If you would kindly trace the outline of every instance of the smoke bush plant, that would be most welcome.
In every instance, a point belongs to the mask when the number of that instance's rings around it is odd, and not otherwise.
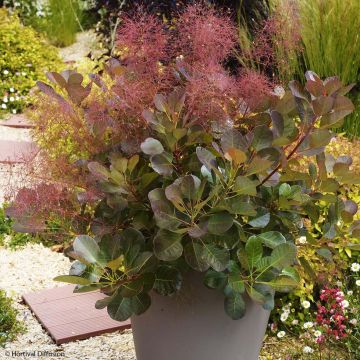
[[[151,304],[151,290],[170,297],[181,288],[183,274],[187,271],[202,272],[205,286],[223,292],[225,312],[233,319],[239,319],[246,313],[244,296],[248,296],[268,310],[273,308],[275,291],[287,292],[297,288],[299,281],[295,239],[309,236],[309,226],[319,223],[320,207],[327,206],[320,223],[324,235],[318,240],[328,252],[331,241],[342,234],[338,224],[339,219],[350,224],[357,209],[355,203],[339,196],[339,188],[360,181],[350,170],[351,160],[346,156],[328,162],[323,150],[333,136],[330,128],[341,124],[344,117],[353,110],[353,104],[344,96],[349,90],[335,77],[323,81],[312,71],[306,73],[307,82],[305,88],[295,81],[289,84],[290,90],[278,95],[272,93],[270,83],[261,75],[242,71],[237,75],[229,74],[221,64],[232,54],[236,39],[236,29],[229,19],[210,8],[195,5],[187,8],[177,21],[185,25],[169,34],[155,17],[143,13],[134,18],[126,18],[119,34],[118,45],[124,54],[121,62],[113,59],[105,67],[107,75],[90,74],[90,82],[83,84],[83,76],[73,71],[47,74],[53,86],[38,81],[45,102],[62,115],[56,118],[66,122],[68,139],[84,150],[87,157],[48,158],[48,151],[42,151],[43,169],[47,169],[45,180],[52,183],[51,202],[43,202],[45,206],[36,207],[36,199],[45,199],[49,187],[36,185],[36,190],[21,191],[9,212],[15,218],[19,227],[27,228],[40,224],[33,211],[40,207],[40,215],[49,214],[52,202],[57,212],[76,194],[81,204],[81,215],[74,218],[74,232],[78,233],[68,254],[75,259],[69,275],[59,276],[56,280],[77,284],[76,293],[100,289],[109,296],[95,304],[98,309],[106,307],[111,317],[119,321],[143,313]],[[305,156],[311,158],[309,168],[303,171],[298,160]],[[45,106],[42,130],[46,129],[48,117],[56,121]],[[351,229],[352,236],[359,236],[360,224],[355,222]]]

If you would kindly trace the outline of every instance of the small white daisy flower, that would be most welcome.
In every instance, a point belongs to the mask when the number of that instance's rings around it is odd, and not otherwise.
[[[351,271],[355,272],[359,272],[360,268],[360,264],[358,263],[353,263],[351,266]]]
[[[302,302],[302,305],[305,310],[306,309],[310,308],[310,304],[311,305],[309,301],[305,300]]]
[[[14,108],[12,111],[13,114],[16,114],[17,112],[16,108],[15,110]]]
[[[308,329],[313,327],[313,323],[311,322],[305,322],[303,326],[305,328],[303,329]]]
[[[8,102],[8,97],[6,96],[3,98],[3,102],[6,103]]]
[[[351,290],[347,292],[347,294],[348,296],[352,296],[353,294],[353,290],[352,292]]]
[[[310,354],[308,353],[313,353],[314,351],[311,347],[307,346],[306,345],[303,349],[303,353]]]
[[[26,76],[26,72],[21,72],[22,77],[23,76]]]
[[[10,102],[12,102],[16,99],[12,96],[9,98]]]
[[[307,242],[307,240],[306,236],[301,236],[297,239],[299,244],[306,244]]]
[[[320,332],[322,331],[317,330],[315,332],[314,330],[314,335],[316,338],[320,337],[322,333]]]
[[[12,87],[8,90],[13,93],[14,91],[15,93],[15,89]]]
[[[9,72],[8,70],[4,70],[3,73],[4,74],[6,75],[10,73]]]
[[[2,109],[6,109],[7,107],[7,105],[3,103],[1,106]]]
[[[280,319],[283,323],[284,322],[288,319],[289,313],[287,312],[285,312],[281,314]]]
[[[337,281],[336,284],[338,287],[342,287],[343,285],[341,281]],[[323,291],[324,293],[324,290]]]
[[[291,324],[294,325],[298,325],[299,321],[296,319],[294,319]]]
[[[277,337],[279,338],[283,338],[285,335],[286,334],[285,331],[280,331],[277,333]]]
[[[356,280],[355,284],[356,282],[356,286],[360,286],[360,279],[359,279],[357,280]]]
[[[350,324],[355,325],[357,324],[357,319],[353,318],[355,319],[351,319],[349,322]]]
[[[349,302],[347,300],[343,300],[341,303],[342,307],[345,308],[349,307]]]

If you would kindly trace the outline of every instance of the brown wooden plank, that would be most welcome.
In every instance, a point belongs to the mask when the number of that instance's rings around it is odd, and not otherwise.
[[[34,127],[34,125],[30,123],[27,117],[23,114],[15,114],[17,115],[13,115],[8,118],[4,120],[0,121],[0,125],[2,126],[14,128],[25,129],[29,129]]]
[[[98,292],[92,292],[94,293],[88,292],[90,293],[84,293],[79,296],[75,296],[57,299],[53,299],[49,301],[36,304],[31,304],[32,308],[40,314],[45,314],[50,313],[54,308],[58,311],[63,311],[72,309],[81,308],[85,302],[85,304],[92,304],[94,305],[97,300],[104,298],[105,297]]]
[[[74,285],[66,286],[23,295],[23,299],[33,312],[36,317],[43,326],[58,345],[67,342],[84,339],[94,336],[110,332],[127,329],[131,327],[130,320],[122,322],[118,322],[111,319],[107,313],[106,309],[98,310],[94,307],[96,300],[103,298],[105,296],[99,292],[81,293],[73,293]]]
[[[107,317],[102,318],[90,319],[77,322],[72,324],[68,324],[66,327],[62,326],[49,328],[49,331],[52,335],[57,345],[77,340],[81,340],[107,333],[118,331],[120,331],[131,328],[131,323],[129,319],[123,322],[116,322]]]
[[[78,295],[83,295],[84,293],[73,293],[74,287],[73,285],[66,285],[68,286],[63,286],[55,288],[42,290],[43,291],[24,294],[23,297],[26,302],[31,302],[32,305],[44,302],[47,302],[58,299],[70,297]]]
[[[23,163],[28,161],[36,156],[38,149],[35,143],[31,142],[20,141],[16,141],[0,140],[0,163],[6,164]]]

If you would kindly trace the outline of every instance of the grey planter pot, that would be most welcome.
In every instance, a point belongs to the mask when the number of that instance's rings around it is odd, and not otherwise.
[[[239,320],[232,320],[224,313],[223,296],[220,291],[207,289],[202,283],[202,277],[192,272],[192,276],[185,277],[182,290],[175,296],[169,298],[152,293],[152,305],[143,315],[131,317],[137,360],[257,360],[264,336],[270,313],[249,299],[247,299],[247,308],[245,316]]]

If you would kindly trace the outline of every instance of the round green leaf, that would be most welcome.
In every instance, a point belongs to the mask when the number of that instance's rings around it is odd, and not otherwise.
[[[245,314],[246,310],[246,305],[244,300],[241,294],[237,293],[233,293],[233,294],[227,297],[225,297],[224,305],[225,311],[233,320],[237,320],[242,318]]]
[[[219,235],[224,233],[228,230],[230,229],[233,224],[233,218],[229,213],[225,212],[221,212],[210,215],[208,222],[208,230],[210,233]]]
[[[245,246],[245,250],[247,257],[248,263],[251,269],[257,266],[257,265],[260,261],[262,257],[263,251],[262,243],[261,239],[257,236],[251,236],[247,241]]]
[[[279,245],[272,251],[271,256],[271,263],[272,267],[279,269],[290,266],[294,262],[296,255],[296,247],[294,244],[290,243],[284,243]]]
[[[164,229],[160,229],[154,238],[154,252],[157,258],[164,261],[173,261],[177,259],[181,256],[183,251],[183,247],[181,243],[182,235]]]
[[[189,266],[195,270],[198,271],[202,272],[206,271],[209,267],[210,266],[206,260],[204,256],[205,255],[205,251],[204,246],[200,243],[193,241],[192,241],[186,245],[184,249],[184,253],[185,259]]]
[[[286,243],[286,239],[280,232],[276,231],[271,231],[263,233],[262,233],[257,236],[262,240],[262,241],[264,245],[272,249],[273,249],[280,244],[285,243]]]
[[[148,138],[143,142],[141,143],[140,147],[143,152],[148,155],[154,155],[161,154],[164,150],[164,149],[162,145],[159,141],[153,138]]]
[[[58,276],[53,279],[55,281],[63,282],[72,284],[85,285],[90,285],[91,283],[91,281],[89,279],[83,278],[79,276],[65,275],[61,275],[63,276]]]
[[[180,289],[182,281],[182,277],[180,272],[176,268],[165,265],[161,265],[157,270],[155,275],[154,290],[160,294],[166,296],[172,295]]]
[[[204,283],[207,287],[217,289],[223,289],[226,285],[227,281],[227,277],[226,273],[215,271],[211,269],[206,272],[204,280]]]
[[[151,300],[150,296],[146,293],[141,293],[131,298],[131,306],[132,310],[135,315],[139,315],[143,313],[149,308],[151,304]]]
[[[214,270],[219,271],[224,271],[227,266],[230,259],[230,255],[228,250],[219,247],[213,244],[204,244],[204,258],[205,260]]]
[[[122,297],[118,292],[111,300],[108,305],[107,307],[107,311],[110,317],[115,320],[118,321],[124,321],[131,317],[133,313],[132,306],[132,302],[131,298],[126,298]]]
[[[95,263],[99,261],[100,250],[99,246],[95,240],[91,237],[86,235],[80,235],[75,238],[73,245],[74,252],[85,260],[90,263]]]

